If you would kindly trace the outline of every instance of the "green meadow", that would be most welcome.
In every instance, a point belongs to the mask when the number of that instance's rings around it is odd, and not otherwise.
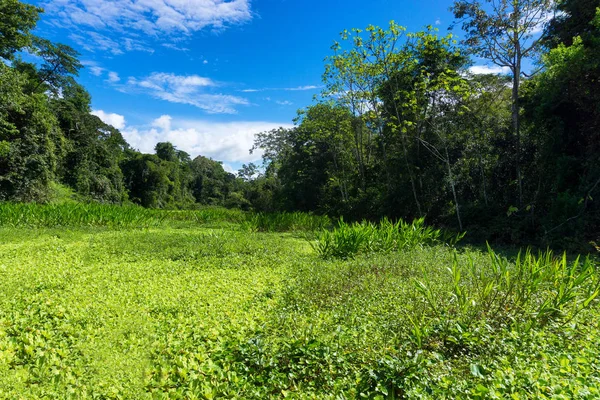
[[[80,215],[76,209],[62,220],[52,217],[52,206],[29,206],[20,222],[0,227],[0,397],[8,399],[135,399],[294,398],[298,399],[411,398],[565,398],[594,399],[600,397],[600,314],[597,297],[600,280],[596,259],[522,250],[501,252],[460,246],[458,239],[421,223],[345,224],[299,214],[257,216],[217,209],[183,212],[154,212],[95,206]],[[111,210],[133,215],[116,225],[96,221],[110,221]],[[0,216],[15,211],[14,205],[1,205]]]

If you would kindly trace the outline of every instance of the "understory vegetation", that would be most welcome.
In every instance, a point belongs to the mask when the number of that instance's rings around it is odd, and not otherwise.
[[[597,258],[576,258],[547,251],[496,252],[490,248],[461,247],[456,237],[426,226],[423,221],[350,224],[341,221],[325,230],[309,216],[279,216],[262,225],[269,229],[248,228],[245,224],[266,216],[243,217],[229,210],[210,209],[184,213],[93,206],[83,218],[80,204],[60,211],[70,222],[57,224],[3,223],[0,229],[0,398],[141,398],[202,399],[225,398],[255,399],[276,398],[568,398],[593,399],[600,396],[600,313],[599,304],[600,272]],[[332,237],[348,237],[351,230],[367,236],[356,251],[323,253],[318,250]],[[3,206],[1,215],[21,207],[21,213],[53,221],[53,206]],[[122,224],[89,223],[111,213],[122,218]]]

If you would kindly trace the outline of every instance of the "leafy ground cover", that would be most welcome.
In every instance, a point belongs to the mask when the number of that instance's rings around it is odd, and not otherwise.
[[[600,397],[600,312],[598,305],[599,264],[593,259],[572,259],[549,253],[524,252],[508,260],[491,250],[457,249],[444,243],[428,242],[378,251],[360,251],[348,258],[324,257],[317,251],[319,245],[295,233],[265,232],[244,225],[249,219],[221,222],[205,213],[203,223],[165,219],[157,226],[92,226],[48,227],[6,226],[0,229],[0,398],[202,399],[223,398],[429,398],[568,398],[595,399]]]

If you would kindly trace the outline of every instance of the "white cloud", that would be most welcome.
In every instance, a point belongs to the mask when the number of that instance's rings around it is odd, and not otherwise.
[[[237,170],[234,169],[230,164],[226,163],[222,163],[222,166],[225,171],[229,173],[236,174],[237,176]]]
[[[244,89],[240,91],[248,93],[253,92],[274,91],[302,91],[313,90],[321,88],[323,86],[310,85],[306,85],[304,86],[293,87],[283,88],[271,88],[249,89]]]
[[[52,16],[54,25],[64,28],[79,31],[83,36],[77,34],[71,35],[72,39],[85,37],[88,42],[84,45],[81,39],[77,42],[89,51],[94,45],[102,50],[106,50],[118,55],[124,50],[135,50],[148,51],[147,45],[137,39],[142,35],[165,39],[190,35],[195,32],[208,28],[214,30],[221,30],[231,25],[244,23],[253,19],[249,0],[46,0],[43,5],[47,13]],[[110,35],[115,33],[119,35],[118,42],[99,33],[100,32]],[[108,43],[117,45],[112,47]]]
[[[84,37],[83,35],[73,33],[68,37],[84,49],[91,52],[95,52],[97,50],[103,51],[107,51],[115,55],[119,55],[124,53],[119,43],[105,36],[99,34],[95,32],[87,32]]]
[[[440,25],[441,23],[441,21],[438,17],[435,21],[435,25]]]
[[[106,73],[107,79],[106,77],[105,81],[111,84],[117,84],[121,80],[119,75],[117,72],[111,71],[105,68],[100,66],[97,62],[93,61],[85,60],[81,62],[89,72],[93,75],[99,77]]]
[[[493,66],[479,65],[475,65],[477,66],[473,66],[469,67],[469,72],[475,75],[484,74],[506,74],[510,73],[510,68],[508,67]]]
[[[289,101],[285,100],[286,101],[276,101],[276,104],[287,106],[288,105],[292,105],[293,103]]]
[[[170,43],[166,43],[162,44],[163,47],[175,50],[180,51],[186,52],[189,51],[189,48],[182,47],[178,47],[177,45]]]
[[[95,76],[99,76],[103,73],[104,69],[100,67],[96,66],[89,66],[90,73]]]
[[[312,90],[320,88],[320,86],[310,85],[306,85],[308,86],[302,86],[291,88],[285,88],[282,90],[293,91],[301,91]]]
[[[188,153],[193,157],[201,155],[229,163],[242,163],[255,162],[261,159],[262,154],[259,152],[249,153],[249,149],[253,146],[255,134],[277,128],[281,126],[291,128],[292,124],[283,124],[274,122],[252,121],[224,122],[215,122],[203,120],[189,120],[175,119],[168,115],[162,115],[146,126],[125,127],[122,131],[124,137],[132,147],[136,148],[145,153],[153,153],[156,143],[167,141],[171,142],[179,149]]]
[[[163,115],[156,119],[152,122],[152,126],[155,127],[159,128],[163,131],[169,131],[171,128],[171,123],[172,117],[168,115]]]
[[[109,71],[107,81],[111,83],[116,83],[120,81],[120,78],[117,72]]]
[[[209,61],[205,60],[204,59],[203,64],[208,64],[208,62]]]
[[[92,75],[97,76],[98,76],[102,75],[105,69],[101,67],[95,62],[93,61],[84,60],[80,62],[85,68],[89,70]]]
[[[129,78],[126,85],[120,89],[123,91],[139,91],[150,95],[156,98],[174,103],[187,104],[197,107],[209,113],[215,113],[236,114],[235,106],[246,105],[250,103],[245,99],[240,97],[218,93],[207,92],[209,89],[218,86],[215,82],[208,78],[195,75],[188,75],[184,76],[167,73],[162,73],[154,72],[150,76],[139,79],[132,77]]]
[[[121,130],[121,129],[125,128],[126,122],[125,117],[122,115],[114,113],[107,113],[102,110],[92,110],[91,114],[96,116],[100,119],[107,124],[111,125],[117,129]]]
[[[138,39],[128,38],[127,37],[121,38],[118,41],[97,32],[90,31],[80,34],[74,33],[69,35],[70,39],[89,52],[104,51],[108,52],[114,55],[120,55],[125,53],[125,51],[137,51],[146,52],[151,54],[155,51],[142,41]]]
[[[529,22],[529,28],[528,33],[532,35],[536,35],[542,33],[545,28],[550,21],[554,18],[565,14],[561,11],[554,12],[554,9],[552,12],[548,11],[540,13],[538,17]]]

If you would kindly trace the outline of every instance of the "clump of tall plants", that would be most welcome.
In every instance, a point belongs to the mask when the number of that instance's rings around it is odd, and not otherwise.
[[[30,203],[6,203],[0,203],[0,226],[17,227],[65,227],[94,226],[117,227],[147,227],[161,225],[167,216],[164,211],[148,209],[137,206],[126,206],[91,203],[38,204]]]
[[[322,258],[350,258],[360,253],[387,252],[445,243],[454,246],[465,234],[454,234],[426,225],[423,217],[409,223],[399,219],[396,223],[384,217],[378,224],[366,221],[350,224],[341,219],[334,230],[323,230],[317,234],[316,241],[310,243],[316,251]]]
[[[417,291],[422,296],[424,307],[419,314],[411,317],[413,339],[420,347],[436,343],[447,348],[462,348],[474,345],[480,339],[475,333],[482,329],[492,332],[498,330],[525,331],[542,328],[554,324],[564,326],[595,301],[600,293],[600,272],[590,257],[582,260],[579,256],[573,261],[569,261],[565,252],[557,257],[549,250],[535,254],[529,249],[519,254],[514,261],[500,256],[488,246],[489,264],[483,266],[471,259],[460,261],[456,254],[452,265],[447,268],[447,280],[434,279],[426,273],[414,281]]]

